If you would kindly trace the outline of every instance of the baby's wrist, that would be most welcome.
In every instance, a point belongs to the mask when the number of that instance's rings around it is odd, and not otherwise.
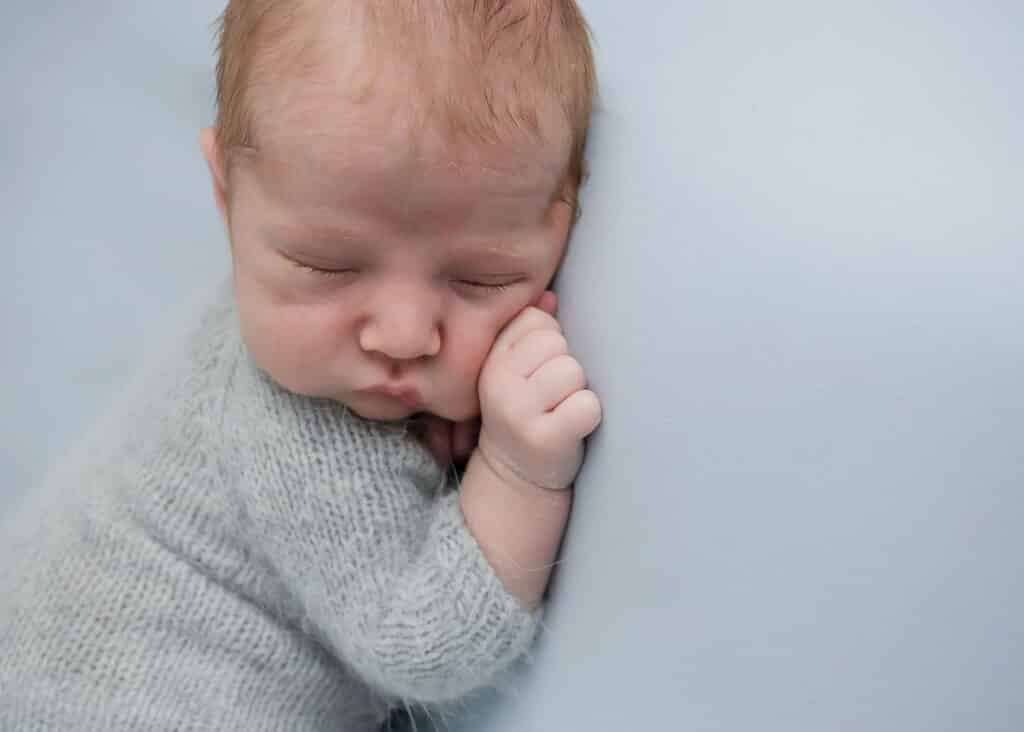
[[[496,480],[523,494],[535,494],[542,497],[552,498],[567,493],[571,488],[573,484],[561,485],[549,484],[535,480],[525,474],[520,470],[498,450],[492,448],[483,438],[473,452],[471,459],[475,460],[480,463],[482,468]]]
[[[573,502],[573,492],[569,490],[546,490],[490,464],[484,454],[478,449],[473,452],[460,488],[460,502],[467,526],[493,569],[505,586],[527,608],[534,608],[541,600],[560,546]]]

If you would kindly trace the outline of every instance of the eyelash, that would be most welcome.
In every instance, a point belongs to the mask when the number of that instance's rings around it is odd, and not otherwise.
[[[301,269],[323,277],[333,278],[353,273],[355,270],[347,269],[340,269],[334,270],[321,268],[306,264],[296,263]]]
[[[477,289],[481,290],[497,292],[499,293],[508,290],[511,285],[509,283],[493,284],[478,282],[467,280],[457,280],[458,283]]]
[[[494,284],[469,280],[460,279],[452,281],[474,289],[489,292],[502,293],[508,290],[514,283],[498,283]],[[352,274],[356,270],[348,269],[327,269],[296,262],[297,265],[303,270],[325,278],[337,278],[345,275]]]

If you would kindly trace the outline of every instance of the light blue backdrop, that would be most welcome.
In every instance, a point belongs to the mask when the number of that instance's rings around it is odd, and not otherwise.
[[[1024,186],[1024,6],[1017,2],[673,2],[590,0],[584,3],[598,36],[603,91],[584,215],[561,286],[565,326],[605,402],[607,418],[585,466],[543,642],[511,695],[446,720],[452,730],[532,732],[659,729],[727,732],[852,730],[1016,732],[1024,727],[1024,408],[1024,214],[1019,203]],[[0,221],[7,255],[0,297],[0,510],[51,460],[133,368],[179,300],[226,271],[224,244],[194,137],[211,115],[209,28],[221,1],[52,3],[6,0],[0,12]]]
[[[227,272],[227,250],[197,142],[200,127],[212,118],[212,25],[222,0],[175,0],[169,3],[116,0],[70,1],[0,0],[0,250],[3,254],[0,303],[0,513],[34,483],[136,368],[145,351],[157,343],[185,298]]]
[[[451,728],[476,732],[581,732],[585,730],[1015,732],[1024,729],[1024,199],[1024,5],[1016,2],[687,2],[586,0],[599,45],[604,97],[592,148],[593,178],[560,289],[565,326],[606,405],[607,419],[586,462],[548,618],[547,636],[510,697],[475,708]]]

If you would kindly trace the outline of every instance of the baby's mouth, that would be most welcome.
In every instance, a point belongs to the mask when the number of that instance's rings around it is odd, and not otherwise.
[[[423,400],[421,393],[415,387],[384,384],[361,390],[365,393],[383,396],[401,402],[406,406],[413,409],[418,409],[422,406]]]

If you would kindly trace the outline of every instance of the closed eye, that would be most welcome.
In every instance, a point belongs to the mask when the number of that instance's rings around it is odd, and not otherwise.
[[[356,270],[350,269],[341,269],[323,268],[297,262],[295,262],[296,266],[306,271],[325,277],[339,277],[354,274]]]
[[[477,278],[462,278],[454,280],[454,284],[480,294],[502,293],[511,287],[524,281],[523,277],[515,278],[506,278],[499,279]]]
[[[500,292],[507,290],[510,285],[509,283],[491,283],[468,280],[457,280],[461,284],[470,287],[483,290],[491,290]]]
[[[334,267],[326,267],[314,265],[294,258],[284,253],[283,257],[292,265],[301,271],[313,274],[319,277],[328,278],[350,277],[358,272],[355,268]]]
[[[286,262],[302,272],[312,274],[322,278],[329,278],[350,277],[358,272],[357,268],[340,266],[336,266],[328,259],[322,259],[292,252],[282,248],[277,252]]]

